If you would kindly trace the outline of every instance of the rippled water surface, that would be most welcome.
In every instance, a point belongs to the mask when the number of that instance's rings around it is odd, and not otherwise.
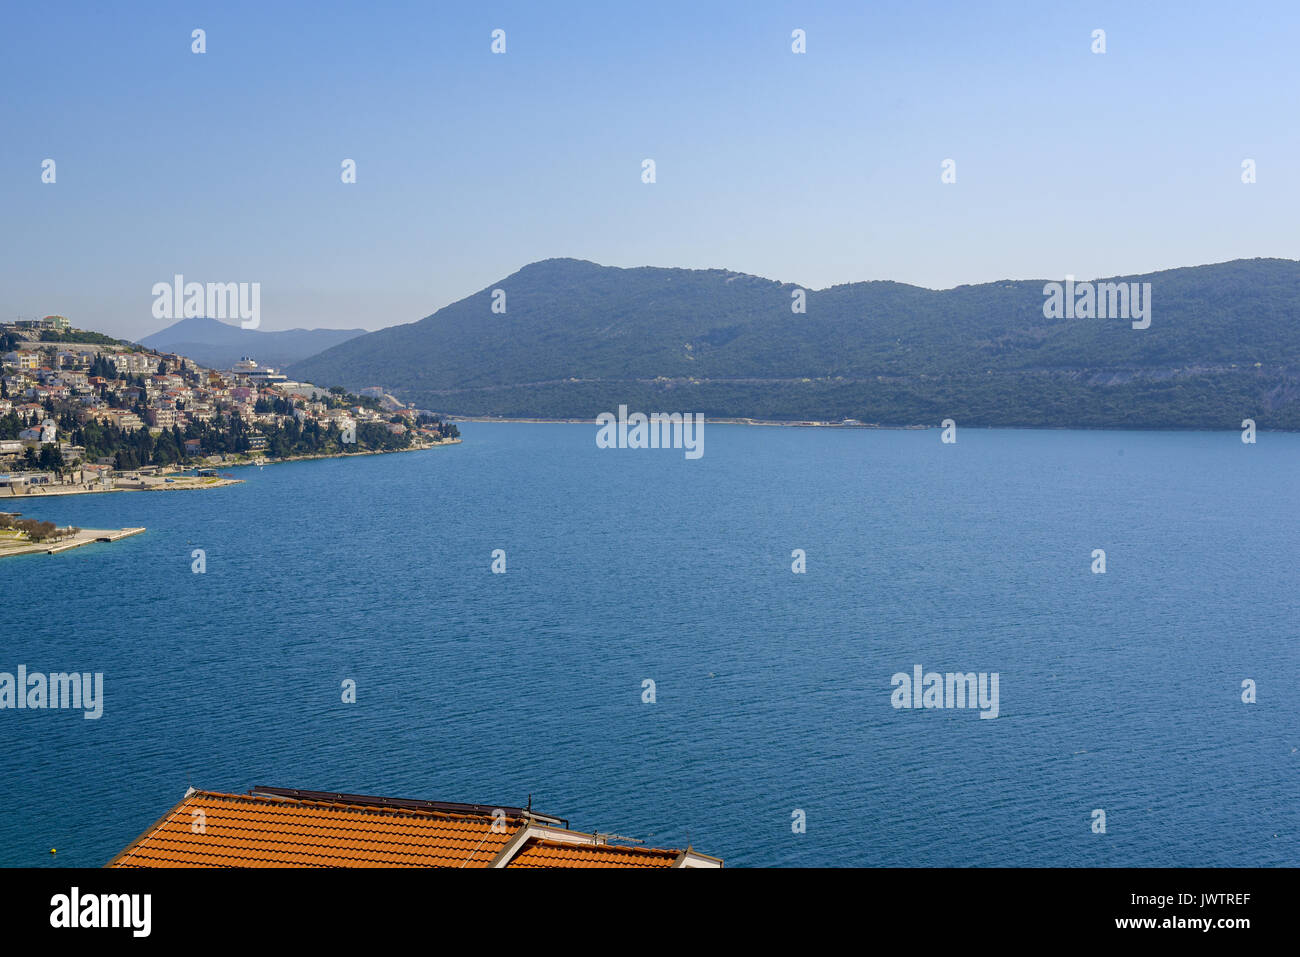
[[[961,430],[957,445],[941,445],[939,433],[709,426],[701,460],[670,450],[597,450],[594,425],[468,424],[463,445],[424,452],[238,469],[243,485],[199,492],[100,495],[21,503],[27,515],[87,527],[148,526],[145,535],[62,554],[0,560],[3,613],[0,671],[101,671],[105,677],[104,717],[92,722],[71,711],[0,711],[0,864],[100,866],[180,799],[187,785],[241,793],[256,784],[495,804],[526,804],[592,828],[722,856],[729,865],[1295,865],[1300,858],[1300,512],[1300,435],[1263,434],[1249,447],[1235,434]],[[998,672],[1000,716],[982,721],[975,710],[894,710],[890,677],[919,663],[928,671]],[[495,548],[506,549],[507,574],[490,573]],[[1106,549],[1106,574],[1090,573],[1094,548]],[[791,573],[794,548],[807,551],[807,574]],[[1092,834],[1090,813],[1106,810],[1107,834]],[[192,549],[206,550],[206,574],[191,573]],[[1245,678],[1258,682],[1258,703],[1240,701]],[[341,702],[343,680],[357,681],[357,703]],[[807,813],[807,834],[791,833],[795,808]],[[655,681],[656,703],[642,703],[643,680]]]

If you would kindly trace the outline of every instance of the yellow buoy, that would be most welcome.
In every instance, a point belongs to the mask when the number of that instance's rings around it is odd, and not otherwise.
[[[56,849],[52,848],[50,850],[51,855],[57,853]]]

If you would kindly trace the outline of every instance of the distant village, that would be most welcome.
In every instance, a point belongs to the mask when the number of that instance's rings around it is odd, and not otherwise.
[[[407,407],[380,388],[364,389],[359,396],[292,380],[246,356],[228,370],[208,369],[181,355],[155,352],[72,326],[64,316],[0,323],[0,497],[39,493],[166,488],[182,473],[211,477],[216,467],[305,457],[422,448],[459,439],[457,427],[429,413]]]

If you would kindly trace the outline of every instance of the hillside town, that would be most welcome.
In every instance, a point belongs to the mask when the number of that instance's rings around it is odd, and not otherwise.
[[[221,482],[214,469],[223,466],[312,457],[425,448],[459,440],[457,426],[405,405],[376,387],[358,395],[292,380],[246,356],[228,370],[208,369],[181,355],[156,352],[93,332],[74,328],[65,316],[0,323],[0,497],[30,494],[163,489]]]

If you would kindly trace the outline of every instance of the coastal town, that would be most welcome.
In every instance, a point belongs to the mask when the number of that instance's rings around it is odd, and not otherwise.
[[[23,496],[121,491],[156,491],[214,487],[234,481],[220,467],[307,458],[420,449],[460,441],[458,428],[430,413],[410,408],[376,386],[357,395],[295,381],[247,356],[225,370],[207,369],[184,356],[153,351],[73,326],[66,317],[55,315],[0,324],[0,500]]]

